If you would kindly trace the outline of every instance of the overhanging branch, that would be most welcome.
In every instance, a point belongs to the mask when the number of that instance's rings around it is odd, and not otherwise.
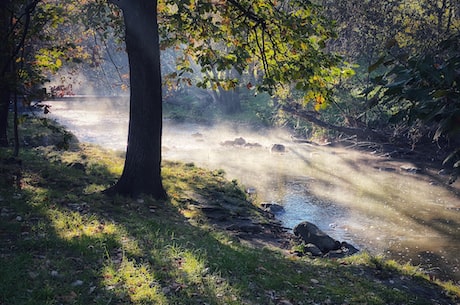
[[[31,16],[39,2],[42,0],[33,0],[26,6],[22,14],[18,16],[18,20],[13,24],[12,28],[8,34],[7,39],[9,38],[8,36],[14,32],[14,28],[20,24],[20,20],[25,17],[25,20],[23,28],[22,34],[18,43],[12,51],[9,61],[5,62],[4,66],[1,69],[1,75],[5,75],[6,72],[10,63],[15,61],[16,57],[24,46],[25,42],[30,26]]]
[[[227,1],[231,4],[241,12],[242,14],[258,24],[264,24],[265,22],[266,21],[255,14],[255,13],[250,10],[250,8],[246,8],[242,5],[236,0],[229,0]]]
[[[305,110],[296,105],[282,105],[281,110],[290,114],[298,117],[316,125],[323,128],[335,131],[346,134],[350,136],[356,136],[362,139],[372,139],[380,141],[388,140],[386,136],[371,129],[367,128],[357,128],[341,126],[336,125],[328,123],[324,121],[320,120],[315,112]]]

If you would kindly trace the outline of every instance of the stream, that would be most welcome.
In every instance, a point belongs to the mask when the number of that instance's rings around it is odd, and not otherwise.
[[[209,126],[190,123],[176,123],[165,119],[163,129],[163,159],[193,162],[197,165],[211,169],[223,169],[228,179],[235,179],[246,188],[253,191],[258,200],[277,203],[284,206],[284,212],[276,214],[285,227],[291,228],[305,220],[312,222],[335,239],[348,242],[363,250],[402,262],[409,262],[438,277],[460,283],[460,190],[460,181],[448,186],[441,182],[441,177],[436,173],[416,171],[417,166],[408,162],[400,163],[390,158],[371,153],[336,147],[314,145],[307,143],[295,143],[288,132],[281,130],[251,130],[244,126],[232,125]],[[128,98],[87,98],[72,97],[67,99],[46,101],[51,107],[50,117],[55,119],[76,135],[79,141],[93,143],[116,150],[125,150],[128,125]],[[282,144],[285,148],[285,152],[270,152],[272,144]],[[241,138],[250,145],[230,145],[236,138]]]

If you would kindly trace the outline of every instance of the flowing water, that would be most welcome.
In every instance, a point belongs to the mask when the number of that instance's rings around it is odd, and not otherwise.
[[[348,149],[293,142],[289,134],[281,130],[252,130],[239,126],[208,126],[186,123],[175,123],[165,120],[163,134],[163,159],[190,162],[211,169],[224,169],[229,179],[236,179],[247,188],[253,190],[259,200],[280,203],[286,211],[277,215],[286,227],[292,228],[297,224],[305,220],[311,221],[337,240],[349,242],[374,254],[381,254],[402,262],[410,262],[445,279],[450,279],[460,283],[460,182],[449,187],[441,181],[441,177],[435,173],[416,173],[410,170],[417,165],[407,163],[401,164],[388,158]],[[51,115],[70,130],[83,142],[89,142],[117,150],[124,150],[126,146],[128,119],[128,99],[74,98],[66,100],[46,101],[51,106]],[[283,144],[286,152],[269,152],[272,144]],[[228,142],[240,137],[252,145],[243,146]]]

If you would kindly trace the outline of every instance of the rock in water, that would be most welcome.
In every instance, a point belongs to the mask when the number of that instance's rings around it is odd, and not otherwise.
[[[275,153],[282,153],[286,152],[286,149],[284,145],[280,144],[273,144],[270,149],[270,152]]]
[[[310,243],[316,245],[323,253],[327,253],[333,250],[337,250],[341,248],[341,243],[328,235],[321,230],[315,225],[307,221],[305,221],[295,226],[293,230],[294,234],[302,239],[305,244],[309,244]]]
[[[285,212],[285,210],[283,206],[276,203],[268,202],[263,202],[265,203],[261,203],[261,207],[266,211],[273,213],[281,213]]]

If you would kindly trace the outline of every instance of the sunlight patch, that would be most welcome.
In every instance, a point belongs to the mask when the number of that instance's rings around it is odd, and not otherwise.
[[[104,267],[102,274],[103,279],[102,283],[107,291],[111,291],[121,298],[129,298],[131,302],[135,303],[166,304],[168,303],[166,298],[162,292],[161,288],[155,280],[155,278],[147,265],[143,264],[137,264],[134,262],[124,258],[119,267],[112,263],[111,263]]]
[[[111,223],[105,223],[100,221],[94,216],[82,216],[79,212],[61,211],[53,210],[50,215],[50,219],[57,235],[61,238],[67,240],[84,236],[95,238],[100,238],[106,235],[113,235],[116,231],[116,226]]]

